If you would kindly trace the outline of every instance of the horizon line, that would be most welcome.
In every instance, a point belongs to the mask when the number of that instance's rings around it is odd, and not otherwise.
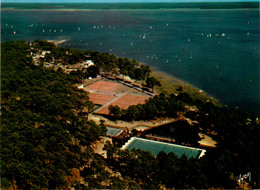
[[[127,1],[119,0],[114,0],[110,1],[106,0],[98,0],[94,2],[92,1],[87,1],[83,2],[79,0],[80,1],[72,1],[68,0],[68,1],[65,0],[64,2],[57,0],[56,1],[50,0],[40,0],[35,2],[35,0],[23,1],[18,2],[14,0],[9,1],[7,0],[2,0],[1,4],[4,3],[39,3],[43,4],[56,3],[67,3],[71,4],[84,3],[88,3],[92,4],[99,3],[110,3],[108,4],[115,3],[233,3],[254,2],[258,2],[258,0],[220,0],[222,1],[216,0],[172,0],[166,0],[162,1],[154,0],[145,0],[147,1],[141,0],[134,0],[136,1],[130,0],[125,0]]]

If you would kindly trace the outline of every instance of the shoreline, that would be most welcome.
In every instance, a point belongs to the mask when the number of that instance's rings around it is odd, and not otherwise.
[[[221,102],[217,99],[211,95],[195,86],[183,80],[173,76],[163,71],[161,71],[154,67],[150,66],[152,71],[150,75],[154,77],[161,82],[161,87],[155,86],[155,91],[158,93],[162,93],[162,92],[167,94],[174,93],[181,93],[175,89],[182,87],[182,92],[184,92],[188,93],[191,97],[195,99],[199,99],[205,102],[208,101],[212,102],[215,105],[221,105]]]
[[[187,81],[181,79],[175,76],[173,76],[165,72],[160,70],[158,67],[152,66],[144,62],[141,62],[137,60],[140,64],[144,65],[148,65],[151,69],[151,73],[150,76],[155,77],[161,84],[161,86],[155,86],[154,89],[156,93],[163,93],[168,94],[175,93],[173,94],[178,94],[181,92],[176,90],[177,88],[182,87],[182,92],[186,92],[187,93],[194,99],[199,99],[204,102],[208,101],[214,104],[215,105],[222,105],[222,103],[216,98],[212,95],[209,94],[205,91],[193,85]]]

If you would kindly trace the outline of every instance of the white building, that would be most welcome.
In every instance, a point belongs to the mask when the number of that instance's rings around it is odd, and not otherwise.
[[[40,54],[40,58],[45,58],[46,53],[47,54],[50,54],[52,52],[48,51],[42,51],[41,56]]]
[[[87,68],[95,64],[91,61],[93,60],[88,60],[84,62],[83,65],[84,68]]]

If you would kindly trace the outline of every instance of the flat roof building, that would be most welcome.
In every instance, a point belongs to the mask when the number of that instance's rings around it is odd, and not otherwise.
[[[107,128],[106,136],[112,137],[116,137],[117,136],[125,130],[122,129],[109,127],[105,127]]]

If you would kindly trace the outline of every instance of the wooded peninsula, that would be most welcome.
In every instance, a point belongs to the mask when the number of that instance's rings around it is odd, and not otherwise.
[[[65,189],[69,188],[82,189],[153,189],[230,188],[260,188],[259,142],[260,128],[258,118],[245,110],[213,103],[209,100],[201,99],[190,94],[181,86],[170,93],[157,93],[154,87],[162,85],[160,80],[151,75],[151,69],[148,65],[144,65],[133,59],[117,57],[111,54],[60,47],[51,42],[40,40],[36,40],[32,42],[20,41],[12,41],[1,43],[1,150],[0,158],[1,168],[1,189]],[[175,144],[201,149],[199,132],[205,134],[212,138],[216,143],[216,147],[203,147],[206,151],[205,156],[198,158],[188,158],[185,154],[178,156],[173,152],[166,152],[162,151],[156,156],[150,152],[140,149],[124,149],[120,148],[132,137],[140,137],[147,140],[149,136],[167,139]],[[98,123],[90,119],[91,114],[115,122],[122,121],[132,123],[138,121],[151,122],[157,122],[163,119],[172,119],[173,122],[143,131],[135,129],[126,129],[120,136],[113,136],[111,141],[105,141],[103,149],[106,153],[105,157],[95,151],[97,144],[103,137],[108,136],[108,125],[103,119]],[[112,95],[104,93],[102,97],[109,97],[103,105],[90,101],[100,90],[92,89],[88,86],[97,82],[104,81],[112,87],[122,85],[122,93],[116,93]],[[139,103],[124,107],[116,104],[127,92],[130,97],[137,96],[145,99],[143,103]],[[98,111],[104,109],[108,109],[108,114],[104,114]]]

